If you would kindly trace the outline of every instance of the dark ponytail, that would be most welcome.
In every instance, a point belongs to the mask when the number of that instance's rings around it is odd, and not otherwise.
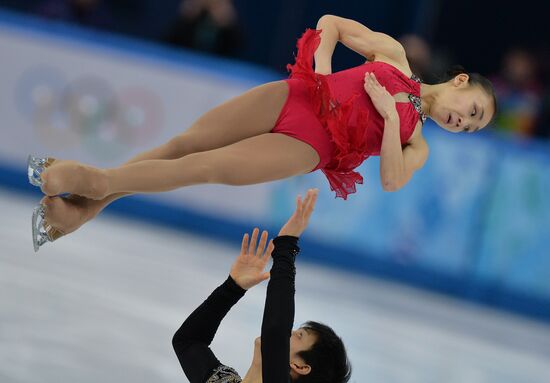
[[[450,81],[458,75],[463,74],[467,74],[469,78],[468,82],[470,86],[479,86],[492,98],[494,110],[493,119],[497,112],[497,100],[495,91],[493,85],[490,80],[478,73],[472,73],[468,72],[465,68],[460,65],[453,65],[445,74],[442,79],[440,79],[439,83],[442,83]]]

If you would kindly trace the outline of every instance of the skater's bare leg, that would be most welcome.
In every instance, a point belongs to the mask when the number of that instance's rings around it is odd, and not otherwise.
[[[139,172],[148,171],[158,172],[155,168],[162,163],[170,166],[162,167],[162,176],[150,181],[155,182],[160,178],[168,177],[170,181],[162,184],[158,187],[167,190],[181,186],[202,183],[212,183],[236,185],[245,185],[285,178],[295,175],[306,173],[315,167],[320,159],[317,152],[307,144],[287,136],[279,134],[268,133],[245,140],[216,150],[197,153],[173,161],[142,161],[127,166],[135,166],[130,172],[135,170]],[[76,196],[72,196],[67,199],[59,197],[45,197],[46,215],[49,224],[66,234],[76,230],[84,223],[96,216],[103,201],[116,198],[121,193],[111,195],[102,201],[96,201]],[[124,176],[128,169],[124,166],[113,170],[113,176]],[[124,189],[128,186],[115,186]]]
[[[106,177],[110,193],[125,192],[159,192],[172,190],[182,187],[201,184],[251,185],[290,177],[296,175],[307,173],[317,165],[319,157],[316,151],[309,145],[296,139],[282,134],[272,133],[267,133],[240,141],[234,144],[210,151],[196,153],[174,160],[152,160],[139,162],[112,169],[105,170]]]
[[[124,164],[129,164],[145,160],[161,159],[165,160],[179,158],[192,153],[210,150],[229,145],[246,138],[269,132],[273,127],[288,96],[288,85],[283,81],[278,81],[259,86],[250,90],[239,96],[231,99],[207,112],[196,121],[189,129],[157,148],[141,153]],[[55,197],[45,197],[42,202],[46,205],[46,220],[53,226],[65,233],[69,233],[77,229],[85,223],[93,218],[112,202],[131,193],[115,193],[101,200],[93,200],[74,195],[67,198]]]
[[[157,148],[139,155],[130,160],[126,164],[153,159],[174,159],[193,153],[210,150],[232,144],[246,138],[269,132],[273,128],[288,95],[288,85],[283,81],[278,81],[256,87],[241,95],[230,100],[211,110],[198,119],[189,129]],[[81,177],[87,179],[93,195],[101,195],[105,187],[88,167],[74,162],[57,161],[54,165],[46,169],[42,176],[44,184],[42,188],[45,194],[50,196],[59,194],[64,190],[72,189],[77,184],[82,183]],[[56,173],[70,173],[80,175],[69,179],[59,179],[51,174],[58,165],[67,169]],[[106,205],[122,195],[104,201],[96,206]]]
[[[205,183],[235,185],[246,185],[260,183],[285,178],[308,172],[315,167],[319,160],[318,153],[306,143],[282,134],[267,133],[240,141],[234,144],[210,151],[195,153],[173,160],[146,160],[111,169],[97,170],[96,176],[106,187],[104,194],[122,193],[143,193],[168,191],[187,186]],[[79,190],[65,190],[80,194],[90,194],[97,191],[93,188],[86,189],[89,185],[85,183],[77,186]],[[68,172],[63,177],[71,178],[70,168],[59,167],[60,170]]]
[[[95,217],[112,202],[131,193],[116,193],[108,196],[101,200],[94,200],[79,196],[74,194],[67,197],[47,196],[43,198],[41,202],[45,207],[45,220],[50,225],[64,234],[68,234],[78,229],[84,224]],[[181,145],[176,146],[173,139],[165,144],[143,153],[141,153],[129,160],[126,164],[152,159],[176,159],[186,154],[182,151]]]

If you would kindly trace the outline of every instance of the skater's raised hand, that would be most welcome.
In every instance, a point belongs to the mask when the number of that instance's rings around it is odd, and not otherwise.
[[[397,116],[396,103],[394,97],[377,81],[375,74],[371,72],[366,72],[364,80],[364,88],[379,114],[385,119]]]
[[[301,196],[298,196],[296,202],[296,209],[291,217],[281,229],[278,236],[288,235],[291,236],[299,237],[306,228],[309,222],[309,219],[313,211],[318,195],[318,189],[309,189],[303,202]]]
[[[237,284],[242,288],[247,290],[265,280],[269,278],[270,273],[263,271],[269,261],[273,247],[272,241],[268,241],[268,231],[263,231],[258,243],[259,228],[255,228],[250,239],[248,233],[244,234],[242,242],[240,254],[234,262],[231,268],[230,275]]]

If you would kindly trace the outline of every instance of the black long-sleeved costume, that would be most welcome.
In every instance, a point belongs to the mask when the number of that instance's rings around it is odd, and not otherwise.
[[[275,237],[274,244],[274,249],[272,253],[273,265],[267,291],[261,334],[262,344],[262,377],[264,383],[289,383],[289,344],[294,317],[295,269],[295,258],[299,251],[297,244],[298,238],[290,236]],[[190,315],[175,334],[173,338],[174,350],[187,377],[191,383],[203,383],[209,381],[215,381],[213,374],[222,375],[232,370],[224,366],[216,357],[209,347],[221,322],[230,309],[243,296],[246,291],[237,285],[232,278],[228,277],[226,281],[212,292],[210,296]]]

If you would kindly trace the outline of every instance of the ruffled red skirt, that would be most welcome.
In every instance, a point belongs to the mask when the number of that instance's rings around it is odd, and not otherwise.
[[[331,189],[336,192],[336,197],[346,199],[349,194],[356,192],[356,184],[363,184],[363,177],[355,170],[368,156],[367,145],[367,133],[368,111],[364,110],[359,111],[359,117],[353,127],[348,124],[356,96],[352,97],[343,103],[339,103],[332,97],[326,76],[315,73],[313,69],[314,54],[320,43],[320,31],[308,29],[298,41],[297,46],[298,50],[295,65],[288,64],[287,68],[290,72],[290,79],[299,79],[305,88],[309,99],[309,112],[314,114],[323,131],[317,134],[317,140],[312,140],[305,137],[304,141],[311,143],[320,155],[321,160],[316,169],[320,168],[328,179]],[[296,138],[301,139],[300,135],[308,129],[300,129],[295,134]],[[330,150],[328,156],[322,154],[327,153],[330,144]],[[292,87],[289,81],[289,89]],[[308,134],[312,134],[310,129]]]

